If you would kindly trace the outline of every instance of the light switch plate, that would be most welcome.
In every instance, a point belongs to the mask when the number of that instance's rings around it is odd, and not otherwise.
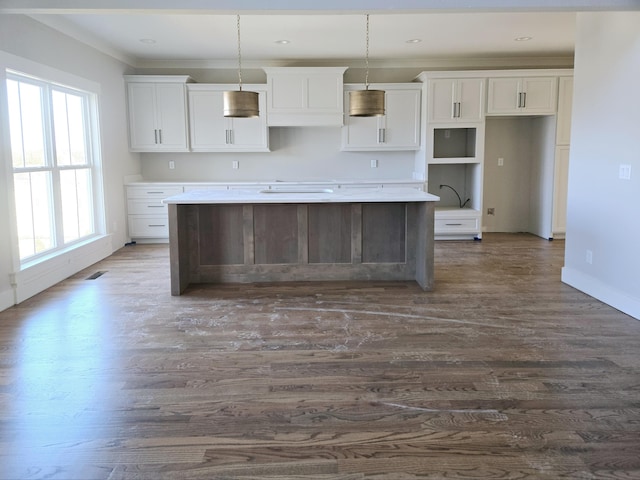
[[[621,179],[630,180],[631,178],[631,165],[629,164],[621,164],[619,168],[619,178]]]

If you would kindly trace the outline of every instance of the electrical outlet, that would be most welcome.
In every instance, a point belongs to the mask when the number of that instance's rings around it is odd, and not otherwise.
[[[621,179],[630,180],[631,178],[631,165],[627,164],[621,164],[619,167],[619,178]]]
[[[373,168],[377,168],[378,166],[378,160],[376,159],[372,159],[370,162],[370,167]]]
[[[499,159],[498,157],[498,166],[504,166],[504,158],[500,157]]]
[[[172,170],[175,169],[175,162],[172,160],[168,162],[168,168]]]
[[[239,169],[239,161],[235,160],[233,161],[232,162],[232,168],[235,169]]]
[[[593,262],[593,252],[590,250],[586,250],[586,257],[585,259],[588,264],[592,264]]]
[[[495,208],[488,208],[487,211],[487,215],[495,215]]]

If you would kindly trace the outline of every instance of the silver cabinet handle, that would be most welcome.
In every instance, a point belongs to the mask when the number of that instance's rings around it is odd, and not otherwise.
[[[164,206],[162,205],[147,205],[147,208],[164,208]]]
[[[462,224],[460,223],[446,223],[447,226],[462,226]]]
[[[385,143],[386,141],[386,129],[384,128],[379,128],[378,131],[378,143]]]
[[[522,107],[525,108],[526,108],[526,97],[527,93],[525,91],[523,94],[523,102]]]
[[[154,143],[157,144],[158,144],[158,131],[156,128],[154,131]]]
[[[159,142],[160,144],[164,143],[162,141],[162,130],[160,129],[158,130],[159,134]]]

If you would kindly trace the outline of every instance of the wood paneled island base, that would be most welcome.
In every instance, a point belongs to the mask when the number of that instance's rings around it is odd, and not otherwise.
[[[425,291],[433,287],[433,200],[425,201],[274,203],[189,203],[189,197],[177,196],[169,200],[171,295],[179,295],[192,283],[233,283],[340,280],[415,280]]]

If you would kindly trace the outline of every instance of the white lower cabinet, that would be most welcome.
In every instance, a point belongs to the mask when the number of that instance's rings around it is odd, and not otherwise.
[[[156,184],[150,184],[146,185],[126,186],[127,200],[129,237],[133,240],[142,239],[168,239],[169,235],[168,216],[168,212],[167,205],[161,203],[163,199],[183,192],[183,186]]]
[[[458,239],[481,238],[481,212],[473,209],[463,208],[436,207],[434,218],[434,234],[436,239],[444,240],[451,239],[453,240]]]

